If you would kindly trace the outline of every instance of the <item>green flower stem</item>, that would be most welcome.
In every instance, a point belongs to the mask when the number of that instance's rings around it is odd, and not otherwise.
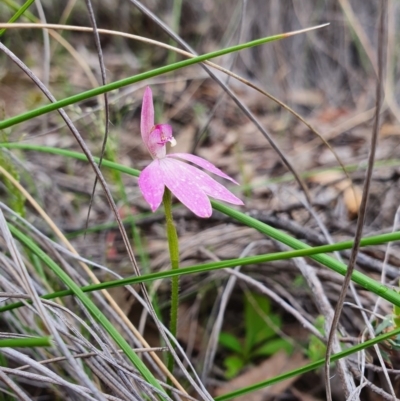
[[[259,39],[242,44],[237,45],[195,57],[142,73],[101,86],[63,99],[58,101],[21,114],[2,121],[0,121],[0,130],[7,128],[66,106],[80,102],[89,98],[97,96],[120,88],[135,83],[185,67],[234,52],[238,51],[285,38],[294,34],[293,32],[289,32]]]
[[[171,265],[171,270],[175,272],[179,269],[179,246],[177,233],[172,214],[172,201],[170,189],[166,188],[165,189],[163,197],[163,202],[165,211],[167,235]],[[171,296],[170,319],[170,332],[176,339],[177,333],[179,298],[179,275],[174,275],[171,279]],[[168,368],[172,374],[173,371],[174,361],[172,354],[169,354],[168,363]]]
[[[147,382],[151,384],[162,393],[166,393],[153,375],[143,362],[132,349],[127,342],[114,326],[94,303],[85,295],[81,289],[59,266],[28,237],[15,227],[9,224],[10,231],[16,238],[32,252],[38,256],[59,278],[87,308],[93,316],[109,334],[123,351],[127,357],[143,376]],[[166,399],[160,395],[161,399]]]

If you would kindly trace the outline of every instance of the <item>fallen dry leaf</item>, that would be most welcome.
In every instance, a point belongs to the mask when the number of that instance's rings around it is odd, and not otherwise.
[[[346,117],[349,113],[349,111],[345,108],[326,107],[317,115],[316,119],[320,122],[328,123],[337,122],[337,120],[341,117]]]
[[[310,181],[319,184],[323,185],[327,185],[339,182],[345,178],[345,175],[341,172],[333,170],[329,171],[326,171],[319,173],[316,174],[311,177],[310,176]]]
[[[198,324],[196,311],[192,310],[192,305],[184,303],[179,305],[179,313],[178,330],[178,338],[181,343],[188,345],[188,347],[197,352],[200,351],[204,334],[204,328],[199,324]]]
[[[360,187],[352,184],[350,180],[344,177],[346,176],[342,172],[336,171],[324,171],[326,172],[319,173],[310,178],[310,181],[323,185],[328,185],[332,184],[338,191],[343,192],[343,196],[344,202],[346,206],[350,216],[357,215],[360,207],[362,196],[362,191]]]
[[[283,373],[297,368],[305,364],[306,360],[301,353],[296,353],[290,356],[287,355],[284,351],[280,351],[259,365],[251,368],[241,375],[233,379],[225,385],[216,390],[216,395],[220,396],[227,393],[271,378]],[[297,380],[297,376],[262,389],[255,392],[238,397],[233,400],[237,401],[265,401],[276,395],[281,394]]]
[[[400,135],[400,127],[399,125],[395,125],[386,123],[384,124],[383,124],[379,132],[381,137],[384,137],[396,135]]]
[[[345,204],[347,208],[350,215],[357,215],[360,207],[362,196],[362,190],[357,186],[352,186],[354,187],[348,186],[344,191],[343,195]]]
[[[290,102],[299,105],[310,107],[314,107],[321,104],[323,101],[323,95],[320,91],[314,90],[300,89],[288,92],[287,98]],[[329,116],[332,120],[331,114],[334,113],[335,117],[341,110],[334,109],[333,112],[329,108]]]
[[[135,298],[131,295],[129,291],[124,288],[109,288],[111,289],[107,289],[107,290],[122,310],[126,316],[130,313],[132,307],[135,302]]]

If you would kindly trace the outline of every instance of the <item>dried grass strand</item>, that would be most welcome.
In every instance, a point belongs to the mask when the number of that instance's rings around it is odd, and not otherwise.
[[[23,195],[29,202],[32,206],[50,227],[56,235],[65,245],[72,254],[79,256],[79,254],[58,227],[35,200],[16,179],[1,166],[0,167],[0,173],[4,175]],[[151,348],[150,346],[141,334],[132,323],[112,297],[107,290],[101,290],[102,293],[111,306],[133,333],[146,348]],[[174,385],[182,392],[186,392],[179,382],[168,370],[162,361],[155,352],[150,351],[150,355],[165,375],[169,377]],[[100,282],[97,277],[89,267],[84,262],[80,261],[79,262],[81,266],[95,284],[99,284]]]

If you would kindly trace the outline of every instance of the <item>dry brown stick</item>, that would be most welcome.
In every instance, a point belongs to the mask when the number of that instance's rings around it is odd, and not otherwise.
[[[94,13],[92,5],[91,0],[86,0],[86,4],[93,29],[93,32],[96,48],[98,55],[100,69],[101,73],[102,85],[106,85],[106,72],[100,38]],[[109,107],[108,94],[106,91],[104,94],[105,124],[105,128],[103,141],[98,164],[99,169],[101,169],[103,159],[108,138],[109,132]],[[85,226],[87,230],[89,219],[90,214],[92,207],[93,201],[98,179],[96,174],[91,195],[88,210]]]
[[[393,401],[400,401],[397,397],[387,393],[379,387],[375,385],[366,378],[362,376],[360,371],[352,366],[350,366],[351,373],[361,381],[361,377],[364,384],[365,382],[365,386],[367,386],[375,393],[381,396],[384,400]]]
[[[384,61],[384,50],[386,46],[386,35],[385,31],[387,16],[387,0],[382,0],[379,26],[378,41],[378,72],[376,92],[375,117],[371,140],[371,144],[362,199],[360,207],[353,247],[341,292],[336,306],[327,346],[325,364],[325,375],[327,400],[330,401],[332,400],[330,381],[330,357],[332,349],[332,343],[338,324],[343,305],[350,283],[360,245],[365,218],[373,170],[378,137],[379,126],[380,122],[380,112],[382,101],[382,93]],[[346,399],[349,395],[346,390]]]

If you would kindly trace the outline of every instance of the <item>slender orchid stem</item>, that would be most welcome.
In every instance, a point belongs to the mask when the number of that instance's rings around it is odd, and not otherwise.
[[[171,263],[171,270],[175,270],[179,269],[179,249],[178,238],[172,214],[172,206],[171,193],[169,189],[165,187],[163,198],[166,220],[167,237]],[[179,295],[179,276],[175,276],[171,278],[171,296],[170,319],[170,333],[176,338],[177,333],[178,317]],[[174,364],[174,360],[171,353],[168,360],[168,368],[172,374]]]

